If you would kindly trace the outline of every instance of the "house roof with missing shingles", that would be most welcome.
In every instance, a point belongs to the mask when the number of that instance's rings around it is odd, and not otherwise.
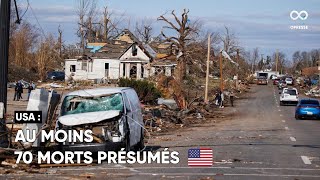
[[[176,56],[174,55],[169,55],[165,56],[161,58],[155,59],[151,64],[151,66],[175,66],[177,65]]]
[[[90,53],[90,49],[86,49],[86,55],[91,57],[106,58],[114,59],[118,59],[129,46],[132,45],[126,42],[119,42],[111,41],[107,43],[101,48],[96,52],[95,53],[91,52]]]
[[[155,59],[157,54],[149,45],[145,44],[134,43],[132,44],[121,54],[119,58],[121,58],[121,56],[125,54],[128,50],[130,50],[133,45],[137,45],[151,60]],[[135,58],[130,58],[133,59],[137,59]]]
[[[153,60],[157,58],[157,52],[148,44],[144,44],[140,42],[136,36],[132,33],[129,30],[125,29],[113,40],[103,43],[88,43],[88,47],[91,47],[85,49],[85,56],[92,57],[101,58],[116,59],[120,59],[120,58],[123,54],[129,50],[132,45],[138,45],[151,60]],[[138,59],[128,59],[128,61],[132,60],[134,61]],[[98,48],[94,47],[97,46]],[[81,59],[84,60],[86,59]]]

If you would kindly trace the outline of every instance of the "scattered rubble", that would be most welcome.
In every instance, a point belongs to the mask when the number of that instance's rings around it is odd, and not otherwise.
[[[162,104],[166,106],[171,109],[178,109],[178,107],[175,100],[173,99],[169,99],[159,98],[158,101],[158,105],[162,105]]]
[[[319,87],[316,86],[316,87],[311,88],[309,91],[305,92],[305,95],[313,97],[320,97],[320,91]]]

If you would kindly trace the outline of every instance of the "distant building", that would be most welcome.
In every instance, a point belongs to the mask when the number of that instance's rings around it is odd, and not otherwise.
[[[176,68],[175,58],[167,59],[168,55],[161,54],[160,58],[156,52],[150,45],[141,43],[129,30],[125,30],[113,40],[105,43],[88,43],[86,49],[84,56],[72,59],[65,59],[65,68],[66,80],[72,77],[75,80],[91,80],[102,79],[106,80],[124,78],[128,78],[141,79],[160,74],[162,73],[168,76],[172,76],[175,66]]]
[[[304,68],[301,70],[301,75],[306,76],[311,76],[315,74],[319,74],[319,70],[318,66],[314,67],[310,67]]]
[[[256,71],[255,74],[256,77],[263,76],[267,77],[267,79],[270,79],[271,75],[280,75],[279,72],[275,71]]]

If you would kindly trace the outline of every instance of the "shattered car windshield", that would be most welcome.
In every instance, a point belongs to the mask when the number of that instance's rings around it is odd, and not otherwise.
[[[61,111],[62,109],[61,115],[65,115],[76,114],[92,112],[104,111],[115,110],[123,111],[123,104],[122,97],[120,93],[116,93],[118,94],[107,95],[96,97],[83,97],[75,95],[70,96],[66,96],[63,101]]]

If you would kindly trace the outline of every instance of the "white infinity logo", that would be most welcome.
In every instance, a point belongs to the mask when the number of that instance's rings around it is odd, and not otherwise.
[[[306,20],[308,17],[308,13],[304,10],[299,12],[295,10],[293,10],[292,12],[291,10],[290,16],[292,20],[298,20],[296,19]]]

